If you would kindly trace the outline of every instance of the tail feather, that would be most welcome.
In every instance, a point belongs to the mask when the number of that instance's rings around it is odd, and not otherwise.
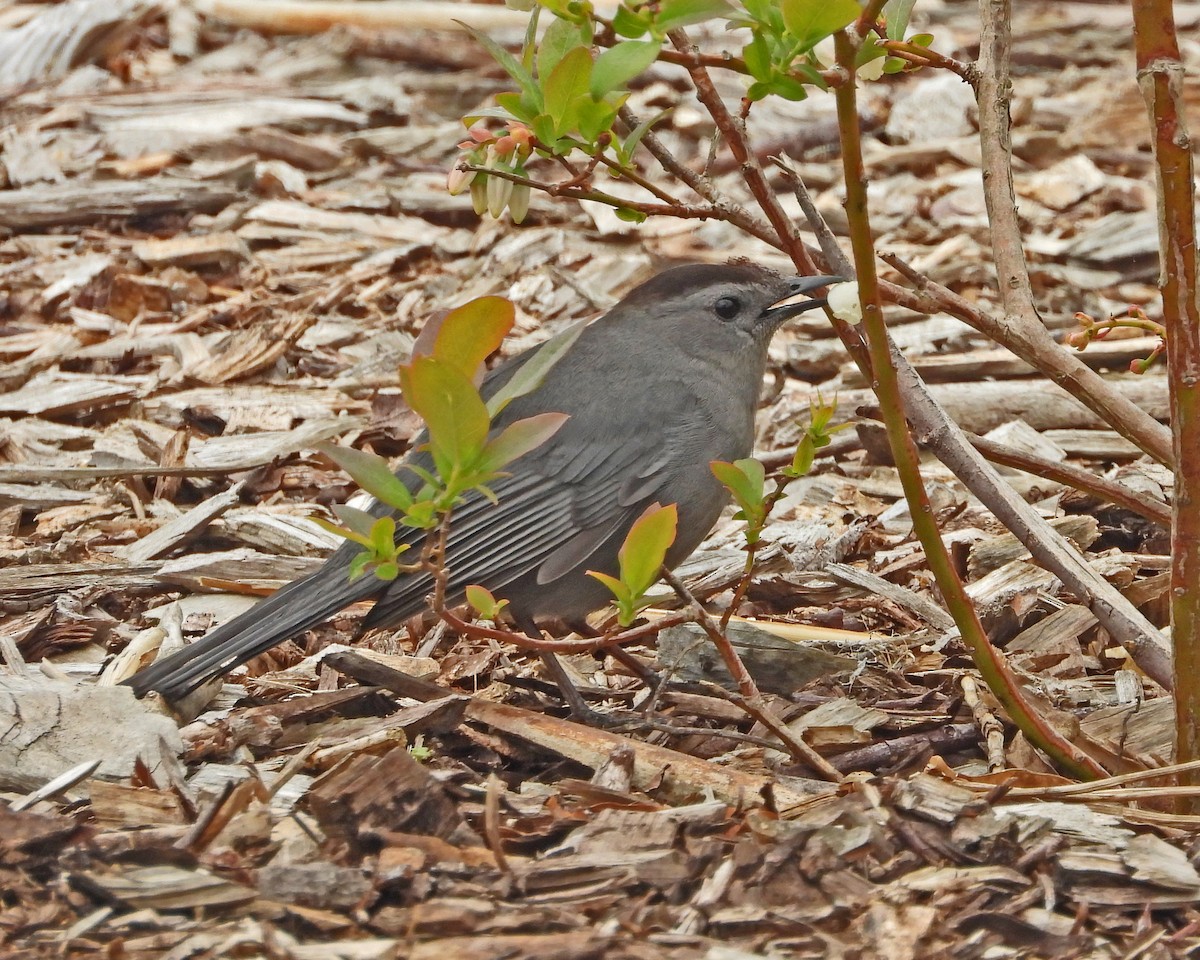
[[[349,582],[345,566],[330,563],[309,577],[288,584],[241,615],[215,629],[201,639],[144,669],[126,681],[138,698],[156,690],[169,700],[176,701],[198,687],[290,638],[322,622],[350,604],[378,593],[385,584],[370,575]]]

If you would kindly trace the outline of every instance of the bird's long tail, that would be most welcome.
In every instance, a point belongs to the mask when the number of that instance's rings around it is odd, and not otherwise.
[[[241,615],[215,629],[200,640],[153,664],[126,681],[138,698],[156,690],[169,700],[176,701],[206,682],[329,618],[348,605],[378,593],[386,584],[369,574],[350,582],[345,565],[330,562],[310,576],[288,584]]]

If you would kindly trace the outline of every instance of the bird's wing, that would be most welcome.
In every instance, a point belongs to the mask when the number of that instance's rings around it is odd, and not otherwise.
[[[589,438],[583,430],[569,430],[570,420],[541,457],[537,451],[511,464],[508,475],[490,486],[499,502],[493,503],[474,493],[451,514],[447,553],[450,596],[458,596],[468,584],[481,583],[502,597],[503,586],[535,571],[538,584],[548,584],[577,568],[622,525],[631,525],[647,504],[661,495],[676,459],[671,456],[683,425],[677,418],[668,417],[635,436]],[[431,587],[428,578],[409,577],[392,583],[367,617],[371,625],[397,622],[421,610]]]

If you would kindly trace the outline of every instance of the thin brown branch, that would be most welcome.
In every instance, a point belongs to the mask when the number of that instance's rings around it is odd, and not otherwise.
[[[581,188],[569,181],[560,183],[542,182],[508,171],[465,163],[462,168],[469,171],[497,177],[544,192],[552,196],[578,200],[590,200],[614,207],[633,210],[649,216],[664,215],[688,219],[706,219],[723,220],[728,219],[723,211],[714,206],[691,207],[674,202],[668,203],[651,203],[618,197],[599,190]]]
[[[1139,666],[1164,687],[1171,683],[1170,658],[1158,630],[1118,591],[1080,558],[1039,514],[1023,501],[969,444],[962,431],[933,398],[902,354],[890,343],[893,364],[897,369],[910,420],[918,436],[1022,543],[1039,563],[1056,574],[1081,602],[1087,605],[1111,634],[1129,650]],[[797,195],[831,262],[831,268],[848,276],[854,272],[800,184]],[[903,272],[912,269],[897,258],[884,255],[883,259]],[[907,290],[879,281],[881,295],[893,290],[912,296]]]
[[[767,181],[761,164],[747,147],[744,123],[732,115],[718,93],[706,68],[698,63],[687,68],[698,98],[712,117],[739,167],[747,186],[762,210],[786,252],[803,274],[811,275],[819,273],[816,265]],[[668,38],[678,51],[690,54],[696,49],[684,31],[676,30],[668,33]]]
[[[790,755],[798,762],[805,763],[833,782],[841,782],[841,774],[810,746],[792,732],[773,712],[762,695],[739,655],[723,630],[708,613],[681,580],[668,569],[663,568],[663,577],[685,604],[691,620],[700,625],[716,648],[739,689],[737,694],[726,691],[726,696],[778,737]]]
[[[1200,756],[1200,686],[1193,682],[1200,673],[1200,303],[1200,271],[1197,264],[1194,169],[1191,140],[1186,125],[1183,71],[1171,0],[1140,0],[1133,4],[1135,50],[1139,84],[1149,113],[1159,196],[1160,278],[1168,360],[1170,402],[1175,458],[1172,541],[1171,618],[1173,635],[1177,734],[1175,759],[1188,762]],[[1188,779],[1192,784],[1200,780],[1194,773]]]
[[[1090,495],[1102,501],[1116,504],[1166,528],[1171,525],[1171,508],[1161,501],[1146,499],[1119,483],[1095,475],[1087,470],[1015,450],[982,437],[969,435],[967,440],[991,462],[1063,484]]]
[[[915,65],[947,70],[957,75],[975,89],[979,79],[979,69],[975,64],[959,61],[922,46],[907,41],[897,40],[884,40],[879,45],[892,55],[906,60]]]

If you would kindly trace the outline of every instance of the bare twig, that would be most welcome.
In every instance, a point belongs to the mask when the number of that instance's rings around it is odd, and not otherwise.
[[[893,56],[904,59],[917,66],[925,66],[947,70],[954,73],[974,88],[978,85],[979,69],[975,64],[959,61],[908,41],[896,40],[884,40],[879,45]]]
[[[833,782],[840,782],[842,778],[840,773],[811,747],[791,731],[771,710],[734,647],[722,629],[697,600],[684,583],[668,569],[663,568],[663,577],[687,606],[688,617],[702,627],[717,649],[739,689],[738,695],[724,690],[726,698],[735,703],[779,738],[790,755],[798,762],[807,764]]]

